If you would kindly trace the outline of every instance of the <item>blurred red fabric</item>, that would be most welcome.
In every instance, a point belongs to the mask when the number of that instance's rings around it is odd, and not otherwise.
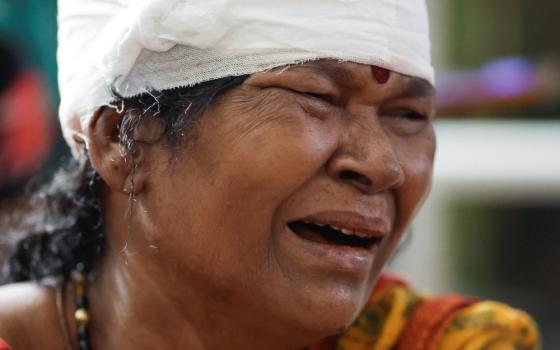
[[[31,71],[23,71],[14,81],[5,93],[0,98],[0,129],[2,136],[0,143],[0,184],[9,180],[13,181],[24,176],[29,176],[38,170],[51,152],[54,141],[54,123],[50,115],[50,108],[40,75]]]
[[[11,349],[7,343],[3,340],[0,337],[0,350],[11,350]]]

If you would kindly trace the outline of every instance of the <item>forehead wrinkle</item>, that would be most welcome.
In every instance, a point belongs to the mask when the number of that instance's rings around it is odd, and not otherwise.
[[[277,90],[270,90],[272,89],[263,90],[258,93],[252,89],[244,89],[244,91],[240,90],[239,93],[231,97],[227,105],[229,114],[243,115],[245,118],[238,118],[236,123],[234,123],[228,133],[233,136],[232,142],[236,142],[239,139],[256,132],[265,125],[283,119],[289,122],[294,117],[290,110],[293,104],[287,102],[286,96],[282,94]]]

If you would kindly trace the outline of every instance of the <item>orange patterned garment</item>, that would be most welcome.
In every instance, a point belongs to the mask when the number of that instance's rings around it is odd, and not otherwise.
[[[377,285],[364,310],[347,332],[337,337],[330,338],[317,345],[312,346],[307,350],[541,350],[540,339],[536,324],[530,316],[523,312],[500,303],[479,300],[475,298],[453,295],[448,295],[432,298],[413,292],[402,279],[384,275]]]

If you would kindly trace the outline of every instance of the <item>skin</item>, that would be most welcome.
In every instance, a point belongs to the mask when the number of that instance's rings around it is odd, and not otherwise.
[[[431,118],[434,107],[433,87],[421,80],[393,73],[387,83],[381,85],[373,78],[370,65],[321,61],[252,75],[245,83],[220,96],[197,125],[194,140],[179,154],[171,153],[165,143],[140,147],[132,159],[122,157],[116,136],[122,116],[109,107],[98,111],[88,131],[91,161],[107,185],[103,201],[108,250],[89,289],[92,318],[91,329],[93,349],[300,349],[347,328],[362,309],[381,271],[429,190],[435,147]],[[336,210],[372,216],[387,224],[387,234],[360,269],[320,258],[285,226],[290,222],[318,212]],[[15,347],[28,341],[26,348],[62,348],[62,336],[57,324],[53,292],[31,285],[21,285],[22,293],[36,293],[39,313],[48,320],[45,335],[31,341],[24,330],[35,331],[36,324],[7,327],[7,319],[24,319],[33,312],[29,303],[17,302],[8,315],[0,317],[0,333]],[[159,130],[155,124],[137,130],[136,138],[155,138]],[[70,300],[66,308],[70,319],[74,308]],[[0,305],[5,305],[5,298],[0,290]]]

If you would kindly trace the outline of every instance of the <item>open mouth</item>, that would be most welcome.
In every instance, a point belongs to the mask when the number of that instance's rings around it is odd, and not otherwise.
[[[381,238],[368,235],[324,224],[315,223],[306,221],[295,221],[288,224],[288,227],[297,235],[301,238],[318,243],[369,249],[373,246],[381,241]]]

